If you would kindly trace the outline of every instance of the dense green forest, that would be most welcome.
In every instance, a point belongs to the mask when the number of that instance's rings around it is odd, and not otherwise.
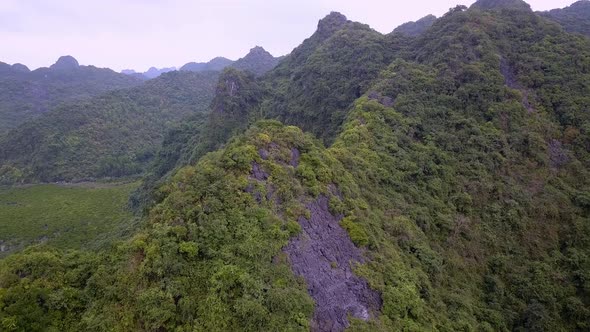
[[[65,249],[95,249],[107,246],[114,239],[120,239],[122,235],[129,234],[139,219],[132,215],[127,207],[129,194],[136,187],[137,183],[79,183],[64,185],[45,184],[20,187],[0,187],[0,258],[33,244],[42,244]]]
[[[141,173],[156,153],[156,147],[162,142],[165,132],[186,117],[207,112],[215,91],[218,72],[193,73],[189,72],[172,72],[164,74],[137,87],[115,91],[89,99],[65,103],[36,119],[25,123],[13,130],[0,141],[0,182],[13,183],[34,181],[51,182],[127,176]]]
[[[582,0],[574,3],[572,5],[562,9],[556,9],[549,11],[540,13],[540,14],[557,22],[565,28],[568,32],[579,33],[590,37],[590,1],[586,0]]]
[[[35,119],[23,123],[0,138],[0,184],[31,182],[74,181],[123,177],[142,173],[152,161],[168,130],[175,131],[195,127],[191,123],[209,113],[220,71],[182,70],[163,74],[134,88],[120,89],[88,99],[81,99],[62,103]],[[277,65],[278,59],[260,47],[254,47],[247,55],[227,66],[258,76],[263,75]],[[74,70],[66,65],[61,71]],[[77,62],[69,65],[77,66]]]
[[[142,184],[130,197],[141,219],[130,238],[114,241],[107,249],[88,251],[75,246],[34,246],[0,260],[0,328],[9,331],[308,331],[534,331],[590,331],[590,39],[570,28],[572,17],[564,20],[534,12],[521,0],[479,0],[471,7],[457,6],[438,19],[409,24],[387,36],[334,12],[318,22],[317,31],[264,75],[248,68],[227,68],[212,80],[208,105],[182,112],[183,123],[158,127],[158,140],[131,135],[128,140],[163,145],[134,172],[98,173],[99,158],[83,157],[90,163],[75,165],[72,159],[51,159],[68,149],[64,144],[46,155],[33,153],[42,167],[27,169],[16,149],[0,157],[13,163],[4,167],[4,179],[46,178],[126,175],[145,170]],[[100,117],[147,113],[164,91],[179,98],[198,95],[177,78],[199,73],[177,72],[146,82],[158,87],[153,90],[123,90],[87,101],[96,105],[125,96],[137,105],[126,114],[127,105],[107,113],[103,107],[86,113],[88,123],[102,123]],[[35,130],[21,126],[21,139],[1,142],[2,152],[12,145],[24,149]],[[93,127],[77,126],[76,140],[87,142]],[[137,123],[131,132],[155,132],[157,124]],[[124,168],[138,163],[126,159],[117,164]],[[75,149],[103,155],[108,150]],[[47,114],[48,119],[60,113],[58,109]]]
[[[74,58],[65,55],[49,68],[40,68],[31,72],[25,65],[16,64],[11,66],[0,62],[0,137],[11,129],[50,110],[63,102],[98,95],[108,91],[140,85],[141,80],[106,69],[97,68],[92,66],[80,66]]]

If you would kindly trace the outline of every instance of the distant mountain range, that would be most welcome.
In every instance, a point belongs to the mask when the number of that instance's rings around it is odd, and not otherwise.
[[[173,68],[158,69],[154,68],[143,74],[125,70],[126,75],[107,71],[117,77],[126,79],[138,86],[128,89],[121,88],[78,101],[64,98],[63,102],[38,118],[29,117],[10,130],[4,138],[0,137],[0,164],[18,168],[23,180],[48,182],[59,181],[75,181],[105,177],[116,177],[140,173],[151,159],[162,142],[164,134],[184,119],[208,113],[220,71],[225,69],[242,70],[253,76],[260,76],[274,68],[279,61],[261,47],[255,47],[244,57],[236,61],[217,58],[202,66],[196,65],[204,70],[185,70],[177,71]],[[72,57],[64,56],[46,71],[55,75],[84,75],[87,70]],[[10,71],[25,71],[21,66],[7,66]]]
[[[246,56],[235,61],[222,57],[216,57],[208,62],[191,62],[184,65],[179,68],[180,71],[202,72],[205,71],[220,71],[227,67],[231,67],[245,71],[249,71],[258,76],[262,75],[275,67],[281,58],[276,58],[259,45],[250,50]],[[177,67],[163,68],[159,69],[152,66],[147,72],[141,73],[128,69],[122,71],[121,73],[144,79],[152,79],[164,73],[177,70]]]
[[[574,3],[567,7],[560,9],[555,9],[539,13],[540,15],[555,21],[564,27],[565,30],[569,32],[582,34],[590,37],[590,1],[586,0],[582,0]]]
[[[126,69],[121,71],[122,74],[133,76],[142,79],[152,79],[157,77],[164,73],[165,73],[177,70],[176,69],[175,67],[163,68],[159,69],[155,67],[150,67],[147,72],[140,73],[130,69]]]
[[[20,64],[11,65],[0,62],[0,135],[26,121],[34,118],[63,102],[78,99],[86,98],[98,95],[108,91],[135,86],[143,82],[138,78],[120,74],[109,69],[90,66],[80,66],[77,60],[71,56],[63,56],[58,59],[56,63],[47,68],[41,68],[31,71],[24,65]]]
[[[421,34],[427,30],[436,20],[436,16],[432,15],[428,15],[414,22],[415,21],[408,22],[401,25],[394,29],[393,33],[398,33],[413,37],[417,36]]]

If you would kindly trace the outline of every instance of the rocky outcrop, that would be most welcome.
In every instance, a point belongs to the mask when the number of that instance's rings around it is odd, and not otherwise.
[[[349,326],[348,316],[368,320],[374,312],[380,308],[381,302],[379,294],[370,289],[366,281],[353,273],[354,265],[363,262],[361,250],[354,245],[347,233],[339,224],[341,217],[331,214],[328,207],[328,197],[322,196],[307,205],[310,215],[309,219],[300,216],[298,221],[303,231],[283,249],[288,256],[294,273],[304,278],[307,284],[309,293],[316,303],[315,314],[311,325],[312,331],[342,331]]]
[[[297,219],[301,229],[300,233],[291,239],[283,249],[288,258],[293,273],[305,280],[308,292],[315,302],[315,308],[310,327],[312,331],[327,332],[335,332],[342,331],[350,325],[349,316],[368,321],[381,307],[381,298],[379,293],[371,289],[366,281],[353,272],[356,265],[364,263],[363,251],[354,245],[347,232],[340,224],[342,216],[333,214],[330,210],[328,197],[324,195],[313,198],[306,194],[299,194],[297,201],[308,211]],[[252,161],[249,179],[250,183],[244,190],[253,196],[258,204],[272,204],[279,218],[285,218],[281,207],[283,203],[277,192],[273,179],[265,169],[264,163]],[[301,159],[306,154],[295,147],[280,146],[271,141],[265,147],[259,148],[258,152],[262,160],[274,162],[279,166],[291,170],[298,167]],[[343,195],[333,183],[327,186],[327,191],[337,199],[343,199]],[[266,195],[259,188],[265,188]]]

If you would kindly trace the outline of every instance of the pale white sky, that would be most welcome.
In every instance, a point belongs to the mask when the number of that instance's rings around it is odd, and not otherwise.
[[[457,4],[470,5],[474,0],[298,0],[272,1],[268,0],[48,0],[0,0],[0,61],[10,63],[20,62],[32,69],[51,65],[61,55],[73,55],[81,64],[112,68],[117,71],[127,68],[143,71],[152,66],[160,67],[179,66],[192,61],[206,61],[218,55],[236,59],[246,54],[251,47],[259,44],[276,56],[288,53],[314,32],[318,21],[331,11],[339,11],[352,20],[368,24],[380,32],[387,33],[404,22],[416,20],[428,14],[440,16]],[[568,6],[576,0],[528,0],[534,10],[546,10]]]

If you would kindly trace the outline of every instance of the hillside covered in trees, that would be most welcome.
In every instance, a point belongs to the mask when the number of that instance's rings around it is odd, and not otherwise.
[[[109,69],[97,68],[93,66],[80,66],[72,56],[64,56],[59,58],[57,62],[48,68],[41,68],[31,71],[25,66],[21,64],[8,65],[0,62],[0,136],[4,134],[9,130],[28,120],[33,119],[50,110],[65,101],[79,100],[85,98],[98,95],[111,90],[132,87],[140,84],[141,80],[115,72]]]
[[[57,249],[50,246],[35,246],[0,260],[0,327],[5,330],[116,331],[547,331],[585,331],[590,329],[590,68],[590,39],[560,21],[535,12],[522,0],[480,0],[470,7],[457,6],[438,19],[417,26],[412,24],[385,35],[334,11],[318,23],[317,31],[264,75],[229,67],[215,77],[207,110],[182,113],[186,121],[159,133],[162,144],[147,167],[143,183],[130,198],[143,220],[131,237],[99,251]],[[141,115],[163,91],[179,98],[188,87],[174,78],[199,74],[181,71],[164,75],[145,84],[158,84],[156,90],[124,90]],[[45,156],[36,153],[42,166],[73,142],[87,140],[89,129]],[[155,131],[156,124],[133,122],[132,132]],[[121,116],[123,108],[104,113],[101,108],[88,117]],[[14,150],[0,157],[18,164],[21,155]],[[52,173],[67,169],[69,160],[57,160]],[[12,146],[27,147],[20,141],[4,141],[1,152]],[[21,126],[22,138],[34,130]],[[31,168],[31,176],[42,174]]]
[[[184,118],[195,114],[206,113],[214,94],[218,73],[214,72],[193,73],[187,72],[173,72],[164,74],[137,87],[113,91],[93,98],[65,103],[35,119],[24,123],[0,139],[0,180],[7,183],[35,181],[47,182],[79,180],[108,177],[118,177],[137,174],[147,165],[156,152],[155,147],[161,144],[165,132]]]
[[[556,9],[549,11],[540,13],[540,14],[557,22],[565,28],[569,32],[583,34],[590,37],[590,1],[586,0],[580,0],[565,8],[561,9]]]

